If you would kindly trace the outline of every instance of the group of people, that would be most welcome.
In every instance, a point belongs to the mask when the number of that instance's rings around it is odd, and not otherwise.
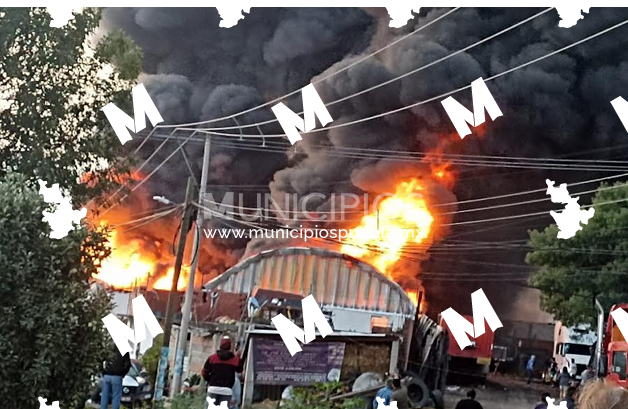
[[[380,399],[384,406],[388,406],[391,401],[397,401],[397,409],[410,409],[411,405],[406,386],[402,386],[400,377],[396,374],[392,374],[390,379],[387,382],[385,386],[378,390],[373,401],[373,409],[378,409]]]
[[[565,397],[558,402],[553,402],[554,405],[559,406],[560,402],[565,401],[568,409],[574,409],[577,403],[578,409],[624,409],[628,408],[628,391],[609,382],[602,380],[589,380],[583,388],[578,393],[576,398],[576,388],[571,385],[568,389]],[[547,393],[541,394],[541,401],[536,405],[534,409],[548,409],[547,398],[551,396]]]
[[[209,398],[214,399],[214,404],[219,406],[222,401],[227,401],[229,408],[236,409],[240,406],[241,384],[238,374],[243,371],[243,362],[240,356],[240,351],[232,352],[232,343],[230,337],[225,337],[221,340],[218,351],[208,357],[202,370],[202,375],[208,385],[207,394]],[[110,399],[112,409],[120,409],[123,386],[123,379],[131,367],[130,354],[121,355],[118,348],[114,346],[111,357],[104,362],[103,372],[101,402],[101,409],[107,409]],[[205,408],[210,405],[206,401]]]
[[[397,401],[397,409],[412,409],[412,404],[408,395],[407,388],[401,384],[401,380],[397,374],[393,374],[384,387],[379,389],[373,401],[373,409],[382,409],[378,407],[380,402],[385,406],[389,406],[391,401]],[[473,389],[467,392],[467,398],[460,400],[457,404],[455,409],[483,409],[481,405],[475,400],[476,394]]]
[[[580,376],[582,378],[578,384],[577,375],[577,366],[574,360],[572,359],[568,366],[563,367],[561,371],[558,370],[558,365],[554,357],[547,362],[543,378],[544,383],[551,383],[559,387],[561,400],[567,396],[570,387],[583,386],[595,377],[591,366],[587,366]],[[532,379],[535,361],[535,357],[533,354],[529,359],[526,365],[527,379],[527,383],[530,384]]]

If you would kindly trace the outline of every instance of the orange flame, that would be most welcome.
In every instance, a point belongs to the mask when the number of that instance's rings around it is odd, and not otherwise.
[[[417,306],[419,302],[418,297],[419,296],[418,291],[411,290],[407,290],[406,293],[415,306]]]
[[[166,290],[170,290],[172,286],[172,282],[174,277],[174,267],[170,267],[166,275],[162,276],[155,281],[152,286],[155,289]],[[186,267],[182,267],[178,281],[177,286],[177,291],[184,291],[187,285],[189,275],[189,271]]]
[[[116,289],[130,289],[143,286],[161,290],[171,290],[174,273],[174,256],[163,257],[151,251],[146,249],[146,241],[139,239],[123,240],[117,230],[113,230],[109,236],[109,246],[111,250],[111,255],[101,263],[98,274],[94,274],[93,278],[106,283]],[[183,265],[177,285],[178,291],[184,291],[187,285],[190,269]]]
[[[397,184],[394,196],[387,197],[381,201],[377,207],[378,212],[367,215],[363,217],[359,226],[353,229],[354,232],[350,238],[345,239],[341,248],[342,252],[370,263],[389,277],[393,278],[393,268],[400,259],[405,246],[413,244],[420,244],[429,237],[434,219],[429,210],[426,202],[419,192],[423,190],[420,179],[413,178],[408,181],[403,181]],[[379,237],[374,237],[373,231],[379,231]]]
[[[115,229],[109,236],[110,241],[109,245],[112,252],[110,256],[102,262],[98,273],[93,276],[96,279],[106,282],[116,288],[131,288],[137,285],[145,285],[148,277],[153,271],[154,265],[154,261],[150,255],[142,252],[142,243],[138,240],[132,240],[122,244]]]

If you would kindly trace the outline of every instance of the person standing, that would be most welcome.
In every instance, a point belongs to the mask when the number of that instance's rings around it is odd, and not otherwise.
[[[528,361],[526,366],[526,370],[528,379],[527,380],[527,384],[530,384],[532,378],[535,360],[535,355],[532,355]]]
[[[393,379],[392,386],[392,394],[390,400],[397,402],[397,409],[411,409],[410,400],[408,394],[407,389],[401,385],[401,380],[397,378],[398,379]]]
[[[463,399],[458,402],[455,408],[456,409],[483,409],[483,408],[480,403],[475,400],[476,394],[476,392],[472,389],[467,392],[467,399]]]
[[[112,409],[119,409],[121,404],[123,385],[123,379],[129,371],[131,367],[130,355],[127,352],[123,357],[118,348],[114,345],[110,358],[103,363],[104,368],[103,373],[101,397],[101,409],[107,409],[109,401],[109,397],[111,396],[111,405]]]
[[[238,354],[234,354],[231,350],[231,339],[225,336],[220,343],[219,350],[215,353],[208,357],[202,370],[202,375],[208,385],[207,394],[209,398],[214,399],[214,405],[218,406],[221,402],[226,401],[230,403],[233,393],[232,389],[234,385],[236,373],[241,373],[243,368],[243,363]]]
[[[569,372],[574,381],[576,380],[577,372],[577,364],[575,363],[575,359],[572,358],[571,361],[570,368]]]
[[[591,380],[594,376],[592,367],[590,365],[582,372],[581,377],[581,386],[583,386]]]
[[[570,386],[571,381],[571,377],[567,369],[567,367],[563,367],[563,369],[558,379],[559,386],[560,390],[560,399],[562,399],[566,398],[568,390]]]

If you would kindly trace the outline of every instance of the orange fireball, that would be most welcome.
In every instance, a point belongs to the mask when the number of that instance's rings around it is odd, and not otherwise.
[[[377,211],[363,217],[359,226],[353,229],[351,237],[344,240],[341,250],[344,253],[363,260],[371,264],[391,278],[394,265],[400,260],[404,247],[413,244],[421,244],[429,237],[434,219],[429,210],[426,202],[420,192],[424,189],[419,179],[414,178],[407,181],[403,181],[397,184],[394,196],[387,197],[377,204]],[[379,236],[375,237],[372,232],[379,231]]]

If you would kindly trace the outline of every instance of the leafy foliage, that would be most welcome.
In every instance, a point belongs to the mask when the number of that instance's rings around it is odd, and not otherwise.
[[[96,57],[108,62],[116,67],[121,78],[129,80],[135,80],[141,72],[142,56],[142,51],[133,41],[130,37],[126,36],[122,30],[117,30],[108,34],[98,45],[96,49]]]
[[[0,357],[0,390],[7,408],[37,408],[37,396],[47,397],[49,403],[58,399],[61,408],[73,408],[87,396],[93,375],[101,369],[103,359],[110,350],[110,337],[100,320],[110,311],[110,299],[105,293],[90,290],[89,279],[109,252],[103,230],[89,228],[77,229],[61,240],[50,239],[50,226],[42,220],[42,210],[53,210],[38,193],[37,178],[45,179],[49,186],[57,183],[70,194],[75,206],[118,186],[128,172],[128,164],[115,161],[123,148],[100,108],[112,101],[124,110],[130,104],[132,84],[115,72],[105,77],[101,70],[107,60],[115,64],[132,51],[127,40],[123,44],[127,48],[115,50],[122,37],[103,40],[109,51],[98,56],[86,46],[100,19],[100,9],[86,8],[61,28],[50,27],[51,18],[44,8],[0,8]],[[125,75],[138,71],[136,56],[124,60]]]
[[[597,297],[607,311],[615,303],[628,300],[628,205],[624,200],[628,197],[628,184],[617,183],[610,188],[606,184],[601,185],[593,199],[595,214],[583,228],[571,239],[557,239],[558,228],[553,224],[542,232],[531,231],[529,243],[533,250],[526,256],[526,262],[539,267],[539,271],[531,276],[530,283],[542,290],[541,304],[545,310],[567,325],[574,325],[580,323],[594,323],[596,318],[594,301]]]
[[[354,398],[332,401],[328,400],[329,397],[343,392],[343,384],[339,382],[327,382],[315,384],[310,387],[297,387],[292,390],[292,398],[284,401],[285,404],[284,409],[358,409],[364,406],[363,400],[359,398]]]
[[[153,385],[155,385],[157,371],[161,353],[161,348],[163,341],[163,334],[159,334],[153,341],[153,345],[142,355],[141,360],[144,370],[148,373],[149,377],[149,382]]]
[[[69,189],[75,205],[84,202],[119,185],[121,176],[128,174],[128,164],[121,164],[114,169],[104,165],[111,164],[122,151],[122,146],[101,109],[111,101],[124,108],[129,105],[133,83],[120,78],[117,72],[107,77],[102,74],[103,58],[123,65],[125,79],[139,70],[141,55],[121,33],[105,39],[96,53],[88,47],[90,36],[99,23],[100,9],[87,8],[61,28],[50,27],[51,18],[44,8],[0,8],[0,100],[4,100],[0,112],[0,176],[10,170],[24,174],[32,185],[39,178]],[[86,183],[76,183],[80,178]]]
[[[164,409],[167,407],[170,409],[204,409],[207,395],[205,391],[207,388],[203,380],[201,387],[194,391],[180,394],[169,400],[166,405],[164,400],[155,402],[155,409]]]
[[[110,310],[110,297],[99,291],[91,291],[88,282],[99,263],[109,252],[100,233],[78,228],[61,240],[50,239],[50,226],[42,220],[42,211],[49,208],[40,194],[27,186],[25,177],[9,174],[0,183],[0,275],[0,377],[0,393],[3,397],[5,408],[36,408],[38,396],[46,397],[49,403],[59,399],[61,407],[68,407],[86,396],[90,386],[90,378],[98,370],[109,347],[107,343],[109,336],[105,332],[101,320]]]

